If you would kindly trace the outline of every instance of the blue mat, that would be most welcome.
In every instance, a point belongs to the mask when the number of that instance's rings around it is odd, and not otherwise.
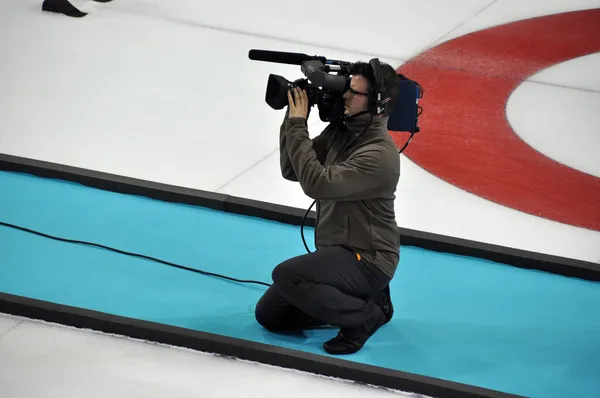
[[[396,311],[394,320],[378,332],[361,352],[343,359],[534,397],[600,397],[600,284],[507,266],[477,259],[404,247],[400,264],[391,288]],[[0,220],[59,237],[92,242],[236,278],[270,282],[271,269],[286,258],[305,253],[298,227],[205,209],[102,191],[67,182],[39,178],[25,174],[0,172]],[[58,303],[325,355],[321,348],[322,342],[336,334],[334,328],[307,332],[302,336],[282,336],[268,333],[255,323],[253,314],[255,303],[267,287],[241,284],[178,269],[154,262],[87,246],[60,242],[0,226],[0,291]],[[306,228],[305,233],[309,247],[313,249],[312,228]]]

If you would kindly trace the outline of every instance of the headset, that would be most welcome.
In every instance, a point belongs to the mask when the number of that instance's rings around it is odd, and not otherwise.
[[[421,130],[418,124],[418,119],[424,109],[419,105],[419,101],[423,96],[425,90],[419,83],[398,72],[395,72],[399,79],[398,91],[394,97],[383,98],[385,89],[383,74],[383,67],[378,58],[374,58],[369,61],[370,70],[372,74],[373,80],[370,84],[367,109],[359,114],[368,112],[373,115],[382,115],[389,116],[388,125],[388,130],[411,132],[410,138],[400,152],[401,153],[406,147],[415,134]]]

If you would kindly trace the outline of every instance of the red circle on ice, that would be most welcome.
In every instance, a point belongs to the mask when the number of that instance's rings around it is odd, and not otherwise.
[[[519,21],[475,32],[443,43],[421,54],[400,67],[399,71],[420,83],[425,88],[425,96],[421,101],[424,111],[420,118],[421,132],[417,133],[403,153],[425,170],[462,189],[494,202],[528,213],[563,223],[600,231],[600,179],[562,164],[547,157],[525,143],[512,129],[507,120],[505,109],[510,94],[528,77],[553,65],[600,51],[600,8],[546,16]],[[408,133],[390,132],[399,147],[404,146]],[[564,131],[563,139],[570,140],[571,131]]]

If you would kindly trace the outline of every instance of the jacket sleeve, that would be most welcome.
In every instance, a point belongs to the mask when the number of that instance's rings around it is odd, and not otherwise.
[[[289,116],[289,110],[287,110],[283,121],[280,128],[279,146],[280,152],[280,167],[283,178],[288,179],[286,180],[297,182],[298,178],[290,161],[287,148],[287,132],[291,126]],[[323,133],[310,140],[320,162],[324,162],[326,154],[326,146],[325,131]],[[307,131],[306,119],[302,119],[304,127]]]
[[[306,195],[317,200],[364,200],[376,197],[380,194],[382,188],[387,185],[389,180],[384,168],[387,155],[378,147],[364,148],[351,158],[341,163],[327,166],[323,166],[319,160],[302,118],[292,118],[288,120],[287,130],[281,132],[286,136],[289,163]]]

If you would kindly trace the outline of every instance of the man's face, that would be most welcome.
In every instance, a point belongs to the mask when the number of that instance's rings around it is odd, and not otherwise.
[[[350,89],[344,93],[345,105],[345,114],[353,114],[365,110],[368,103],[368,80],[364,76],[358,75],[351,76]]]

